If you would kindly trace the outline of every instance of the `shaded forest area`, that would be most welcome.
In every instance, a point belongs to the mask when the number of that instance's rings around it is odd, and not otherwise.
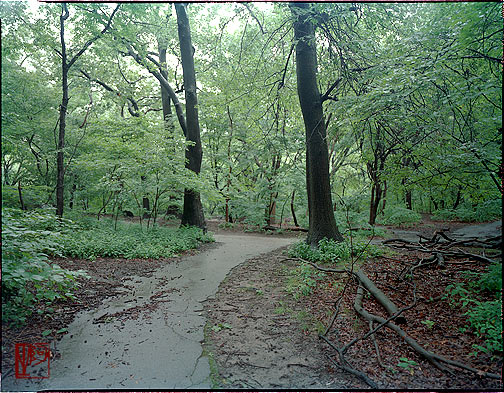
[[[318,3],[134,4],[71,3],[37,4],[5,1],[0,4],[2,31],[2,323],[21,326],[33,315],[51,315],[53,302],[72,300],[79,284],[89,276],[84,270],[69,271],[52,262],[64,256],[94,261],[98,258],[157,259],[170,257],[213,240],[207,230],[211,221],[221,229],[305,233],[307,238],[290,249],[288,257],[300,263],[292,272],[296,297],[312,295],[323,272],[342,277],[333,320],[319,336],[338,354],[331,361],[374,388],[374,382],[344,359],[351,345],[336,346],[328,334],[338,315],[340,304],[347,302],[370,326],[366,339],[385,326],[408,341],[400,323],[407,309],[389,308],[391,302],[359,268],[361,261],[384,256],[379,265],[388,270],[385,260],[397,257],[371,243],[376,236],[387,238],[382,226],[414,226],[428,219],[463,222],[486,222],[502,218],[502,7],[499,3],[329,4]],[[455,272],[461,281],[446,283],[444,300],[466,312],[469,330],[480,339],[474,350],[493,360],[502,355],[501,294],[500,237],[459,240],[439,227],[416,242],[406,239],[381,241],[414,254],[403,258],[413,263],[397,273],[397,285],[415,286],[415,270],[445,269],[450,258],[457,263],[476,262],[467,279]],[[458,364],[411,344],[414,349],[442,371],[450,372],[446,364],[492,379],[496,374]],[[363,308],[364,288],[388,311],[387,316],[370,314]],[[348,299],[347,287],[357,294],[354,300]],[[403,361],[404,370],[414,365]]]

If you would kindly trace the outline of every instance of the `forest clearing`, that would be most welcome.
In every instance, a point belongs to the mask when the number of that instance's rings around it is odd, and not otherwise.
[[[502,37],[502,4],[496,3],[108,3],[46,3],[5,1],[0,4],[2,27],[2,391],[113,389],[445,389],[502,391]]]

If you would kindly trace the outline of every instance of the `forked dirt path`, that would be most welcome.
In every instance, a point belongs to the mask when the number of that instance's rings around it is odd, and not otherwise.
[[[215,294],[220,284],[232,268],[250,258],[292,243],[296,239],[239,235],[215,235],[216,244],[200,254],[180,259],[159,269],[150,277],[133,276],[124,282],[125,288],[121,295],[107,299],[94,311],[79,314],[68,328],[68,332],[56,346],[62,357],[51,363],[50,379],[15,379],[13,375],[2,378],[2,391],[78,390],[101,389],[207,389],[211,387],[209,359],[203,354],[204,327],[206,322],[202,301]]]

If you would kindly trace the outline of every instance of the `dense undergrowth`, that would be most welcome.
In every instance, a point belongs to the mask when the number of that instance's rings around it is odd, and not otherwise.
[[[90,217],[74,220],[58,218],[51,212],[45,210],[23,211],[16,209],[2,208],[2,319],[4,323],[23,324],[33,312],[44,312],[36,306],[41,303],[48,305],[60,300],[73,299],[75,290],[79,284],[79,279],[89,277],[84,270],[70,271],[62,268],[50,260],[54,257],[68,257],[93,260],[99,257],[144,258],[156,258],[171,257],[182,251],[197,247],[203,242],[213,241],[211,236],[203,233],[200,229],[191,227],[177,229],[173,228],[155,227],[148,229],[135,223],[118,223],[116,230],[111,220],[98,221]]]

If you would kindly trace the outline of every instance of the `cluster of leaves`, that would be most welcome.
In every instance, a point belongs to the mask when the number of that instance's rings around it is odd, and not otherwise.
[[[289,249],[289,255],[292,257],[298,257],[313,262],[319,262],[326,263],[330,262],[335,263],[347,261],[354,257],[367,258],[382,255],[382,250],[378,247],[368,243],[365,239],[359,238],[354,239],[351,240],[347,238],[342,242],[337,242],[333,240],[323,239],[319,242],[319,248],[313,248],[304,242],[299,242]]]
[[[457,220],[465,222],[483,222],[488,221],[502,217],[502,199],[492,199],[494,200],[489,200],[482,203],[473,208],[471,205],[463,205],[456,209],[443,209],[439,210],[434,213],[434,218],[444,220]]]
[[[502,263],[496,263],[491,265],[485,273],[466,272],[467,277],[471,280],[466,284],[460,283],[448,286],[446,289],[447,293],[445,296],[453,306],[460,306],[467,310],[464,314],[467,318],[468,324],[465,329],[470,329],[479,337],[485,337],[485,346],[475,345],[475,349],[486,353],[503,352],[502,327],[502,321],[501,317],[502,305],[502,300],[501,296],[502,288]],[[491,295],[492,300],[481,301],[475,298],[475,295],[484,292]]]
[[[44,312],[35,305],[42,303],[49,305],[56,301],[73,297],[73,292],[78,286],[77,278],[88,277],[84,270],[70,271],[62,268],[55,264],[51,265],[47,254],[58,254],[61,250],[57,241],[58,237],[75,230],[76,226],[72,221],[63,219],[58,220],[52,214],[45,212],[24,212],[14,209],[2,208],[2,320],[14,324],[22,324],[36,309],[38,313]]]
[[[296,300],[302,296],[306,296],[311,294],[316,286],[318,281],[324,278],[326,275],[325,273],[318,270],[306,263],[302,263],[302,264],[289,272],[289,278],[287,282],[287,291],[293,295]]]
[[[378,220],[382,223],[386,225],[393,225],[410,224],[415,223],[421,221],[421,215],[416,212],[400,206],[392,206],[385,209],[383,216]]]
[[[108,219],[101,222],[96,222],[93,227],[62,238],[62,245],[64,254],[71,257],[94,260],[98,257],[120,257],[128,259],[137,258],[156,258],[171,257],[182,251],[198,247],[203,242],[213,242],[211,235],[203,233],[201,229],[195,227],[169,228],[156,226],[148,230],[135,223],[119,222],[115,231],[112,224]]]

